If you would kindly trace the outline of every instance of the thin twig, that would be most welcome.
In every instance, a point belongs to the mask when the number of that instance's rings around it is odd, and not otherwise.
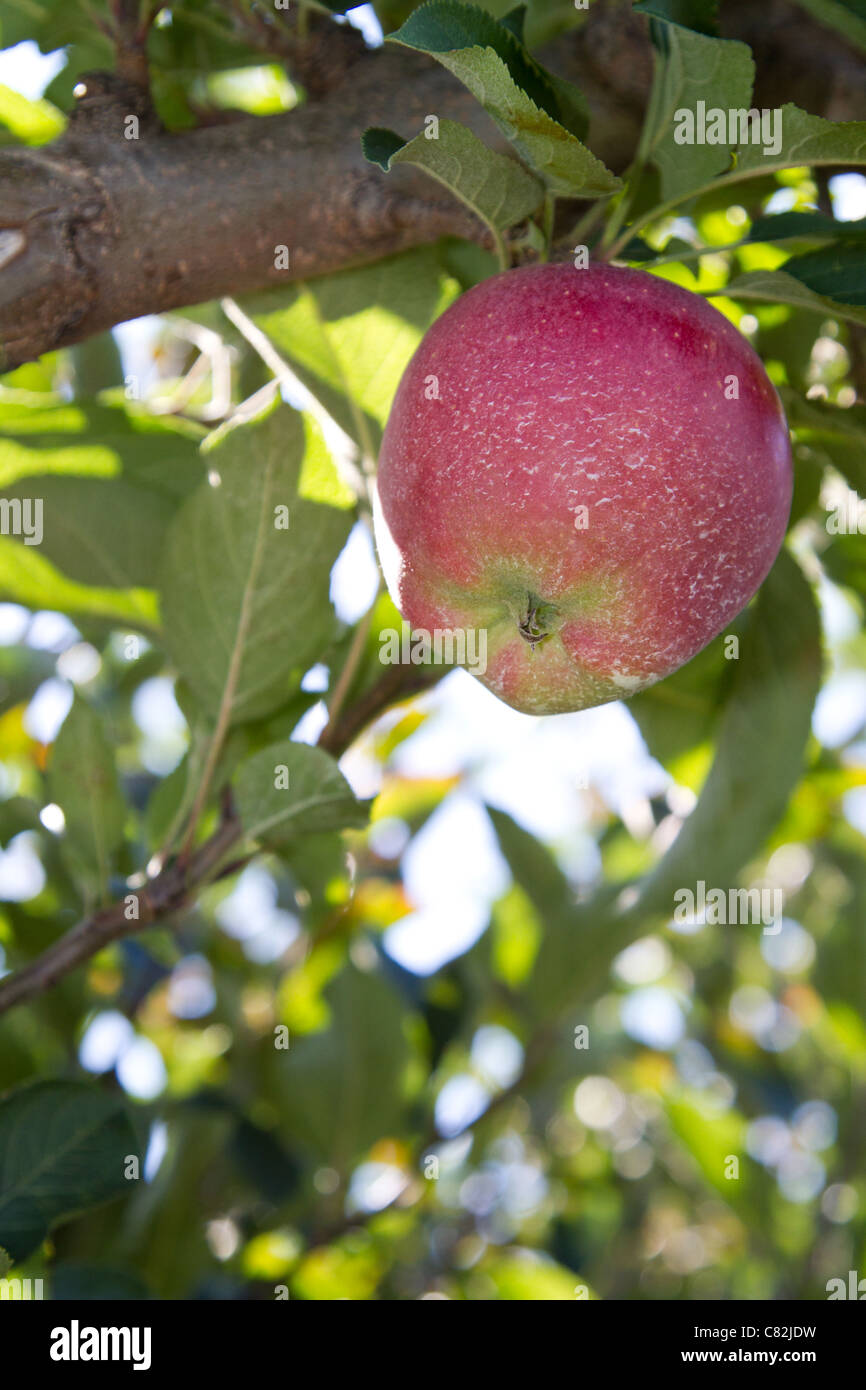
[[[329,720],[318,740],[318,746],[337,756],[349,746],[363,729],[373,722],[377,715],[392,705],[430,688],[452,668],[444,667],[413,667],[396,664],[386,668],[382,677],[336,720]]]
[[[286,386],[295,398],[300,400],[303,407],[317,422],[333,457],[339,474],[363,505],[368,505],[367,484],[357,464],[358,446],[327,411],[291,368],[267,336],[232,297],[225,297],[219,302],[222,311],[271,371],[280,384]]]
[[[112,0],[112,12],[113,24],[109,31],[116,48],[116,67],[119,75],[143,91],[148,91],[150,84],[147,45],[149,30],[160,8],[158,4],[142,6],[139,0]]]
[[[210,877],[226,853],[241,838],[242,826],[233,814],[225,818],[211,837],[185,864],[176,859],[144,887],[129,894],[122,900],[81,921],[31,963],[0,982],[0,1014],[42,993],[109,944],[159,921],[164,922],[188,906],[192,896]],[[131,896],[136,899],[137,916],[128,917]]]
[[[381,583],[373,601],[356,628],[347,656],[335,685],[328,709],[329,724],[335,722],[342,709],[361,660],[370,630],[376,603],[381,592]]]

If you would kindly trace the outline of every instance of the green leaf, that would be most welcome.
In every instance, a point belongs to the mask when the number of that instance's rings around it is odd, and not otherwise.
[[[552,82],[525,52],[510,31],[473,6],[435,0],[415,10],[403,26],[388,39],[431,54],[468,87],[528,163],[541,175],[551,192],[566,196],[603,197],[620,189],[621,183],[581,142],[573,132],[573,113],[566,110],[563,84]]]
[[[574,1303],[579,1286],[587,1287],[587,1298],[594,1298],[582,1277],[546,1255],[526,1250],[495,1255],[485,1271],[494,1284],[498,1299],[504,1301],[566,1301]]]
[[[787,304],[797,308],[819,313],[824,317],[866,325],[866,307],[856,304],[845,304],[818,293],[787,272],[787,261],[784,269],[774,271],[764,270],[753,271],[736,277],[721,289],[710,291],[708,297],[722,296],[737,300],[751,300]]]
[[[497,256],[477,245],[458,238],[443,238],[437,246],[443,265],[449,273],[455,277],[463,291],[500,272]]]
[[[309,1251],[291,1277],[292,1296],[308,1302],[317,1301],[369,1301],[375,1298],[377,1288],[385,1271],[385,1250],[368,1232],[353,1232],[327,1245],[321,1245]]]
[[[279,856],[295,884],[309,895],[313,911],[345,902],[350,894],[351,871],[346,843],[339,831],[304,836],[279,847]]]
[[[298,413],[284,406],[253,426],[236,426],[217,436],[206,457],[218,485],[202,484],[176,515],[166,537],[160,587],[166,645],[173,661],[210,718],[227,717],[228,725],[268,715],[287,699],[305,671],[332,638],[336,625],[329,599],[329,572],[349,533],[352,518],[345,510],[300,498],[298,490],[310,429]],[[288,507],[288,529],[281,525]]]
[[[526,17],[528,8],[527,4],[519,4],[500,18],[499,23],[510,31],[521,44],[524,42],[524,34]]]
[[[24,645],[10,645],[0,646],[0,715],[17,705],[29,703],[41,683],[56,673],[56,656],[48,652],[35,650]]]
[[[230,1108],[199,1108],[174,1101],[168,1119],[167,1152],[152,1182],[135,1182],[132,1196],[124,1212],[125,1219],[121,1242],[114,1243],[114,1248],[133,1263],[137,1273],[159,1299],[182,1299],[190,1289],[201,1286],[207,1272],[214,1269],[201,1218],[201,1207],[195,1196],[215,1181],[221,1185],[235,1119]],[[96,1248],[104,1259],[109,1252],[98,1244]]]
[[[686,109],[695,115],[698,101],[724,110],[749,108],[754,77],[754,63],[748,46],[739,42],[708,37],[675,24],[659,23],[662,48],[655,53],[655,74],[637,158],[639,163],[652,162],[659,171],[662,201],[680,198],[729,168],[733,144],[677,143],[676,136],[679,126],[675,114]]]
[[[75,397],[83,402],[104,392],[109,400],[112,393],[125,396],[124,369],[121,354],[116,340],[110,329],[92,336],[65,350],[65,365],[73,378]]]
[[[723,890],[734,884],[739,870],[759,851],[781,816],[801,772],[813,706],[820,685],[822,658],[819,620],[811,590],[795,561],[783,550],[750,611],[729,698],[721,713],[715,758],[698,801],[672,845],[643,885],[634,912],[637,921],[652,912],[671,914],[676,890],[701,880]]]
[[[718,34],[718,0],[643,0],[634,6],[634,12],[679,25],[705,35],[714,36]]]
[[[93,32],[93,16],[88,0],[3,0],[0,4],[0,41],[4,47],[33,39],[45,54],[65,45],[75,42]],[[105,39],[106,48],[109,41]]]
[[[728,1201],[735,1199],[738,1205],[750,1194],[750,1167],[745,1150],[746,1122],[735,1110],[707,1109],[699,1093],[681,1092],[665,1098],[665,1111],[673,1132],[691,1155],[706,1182]],[[730,1156],[739,1158],[741,1163],[738,1179],[728,1177]]]
[[[553,118],[560,121],[562,115],[549,83],[548,75],[525,50],[512,25],[504,25],[476,6],[452,0],[429,0],[414,11],[399,30],[388,36],[388,40],[435,56],[443,62],[445,53],[455,62],[455,55],[476,47],[489,49],[502,60],[516,85]]]
[[[341,476],[318,425],[310,415],[304,415],[305,442],[304,453],[298,484],[298,496],[305,501],[321,503],[342,510],[353,509],[357,501],[356,495],[345,479]]]
[[[829,463],[839,471],[853,489],[862,495],[866,495],[866,409],[863,405],[843,408],[817,400],[807,400],[787,387],[781,393],[787,416],[796,440],[820,451]]]
[[[118,1098],[89,1086],[65,1081],[44,1081],[16,1091],[0,1103],[0,1242],[15,1262],[31,1254],[57,1222],[121,1195],[127,1187],[123,1172],[126,1158],[137,1153],[137,1142],[130,1122]]]
[[[443,273],[435,248],[424,248],[280,290],[261,293],[244,301],[247,311],[330,414],[370,457],[374,459],[399,381],[408,362],[432,322],[455,299],[460,289],[456,281]]]
[[[42,505],[40,552],[74,582],[102,588],[150,588],[156,583],[161,539],[175,509],[170,501],[157,493],[116,481],[80,478],[46,477],[26,479],[3,489],[3,497]]]
[[[836,243],[789,259],[784,265],[784,274],[794,277],[810,290],[835,303],[866,306],[866,242],[856,243]]]
[[[203,430],[189,422],[154,416],[143,410],[98,404],[30,405],[0,401],[0,487],[39,474],[122,480],[179,501],[188,496],[203,476],[204,468],[198,450]]]
[[[5,497],[42,501],[42,536],[39,553],[74,583],[103,588],[145,588],[154,586],[163,534],[180,501],[191,492],[204,475],[195,435],[144,416],[131,416],[122,409],[89,404],[43,408],[2,403],[0,407],[0,483]]]
[[[475,48],[439,56],[440,61],[460,78],[500,127],[521,155],[539,174],[551,192],[560,196],[590,198],[610,196],[621,187],[621,182],[579,140],[535,103],[513,80],[505,63],[492,49]]]
[[[243,763],[235,778],[235,800],[245,834],[267,846],[279,846],[301,835],[365,824],[367,816],[339,769],[337,762],[321,749],[287,740],[264,748]]]
[[[866,876],[863,856],[858,845],[853,851],[828,847],[830,862],[844,874],[850,894],[834,915],[833,930],[837,948],[835,952],[822,952],[815,964],[813,984],[825,1001],[838,1001],[851,1007],[856,1021],[861,1030],[862,1001],[866,993],[866,933],[862,930],[866,912]],[[866,564],[861,544],[861,563]]]
[[[735,664],[724,657],[723,640],[720,636],[709,644],[698,655],[669,677],[630,699],[627,707],[638,726],[651,754],[667,767],[682,754],[707,741],[713,733],[724,688]],[[744,621],[739,619],[726,629],[725,636],[734,633],[741,635]]]
[[[189,811],[193,795],[190,791],[190,756],[188,752],[170,773],[158,781],[148,799],[145,817],[145,830],[147,846],[155,852],[163,846],[170,829],[174,827],[182,805]],[[200,777],[201,769],[199,764],[195,769]]]
[[[385,172],[389,172],[392,159],[397,152],[406,147],[407,143],[403,138],[387,128],[377,127],[370,127],[362,133],[361,140],[362,152],[368,161],[377,165]]]
[[[843,221],[819,212],[807,212],[790,211],[782,213],[757,217],[752,223],[748,235],[748,240],[754,242],[774,242],[787,239],[860,241],[866,238],[866,219]]]
[[[608,901],[613,892],[606,889],[588,905],[578,905],[575,892],[548,849],[504,812],[487,807],[502,851],[517,885],[528,898],[537,919],[543,926],[543,934],[529,981],[524,987],[524,996],[538,1018],[553,1018],[563,1006],[587,996],[616,951]]]
[[[345,966],[325,992],[332,1019],[324,1031],[293,1039],[290,1048],[279,1055],[283,1069],[282,1115],[292,1139],[342,1172],[377,1139],[400,1133],[405,1121],[404,1079],[411,1052],[403,1029],[403,1011],[396,995],[380,976]]]
[[[742,144],[737,151],[735,164],[714,180],[711,176],[696,188],[690,178],[681,182],[675,168],[676,159],[671,159],[672,182],[662,205],[640,216],[635,224],[636,230],[682,201],[691,193],[714,193],[746,179],[764,177],[780,169],[832,165],[866,166],[866,122],[848,122],[836,123],[811,115],[789,103],[771,113],[781,119],[781,143],[778,153],[764,154],[762,144]],[[658,68],[641,142],[641,151],[649,148],[656,138],[665,106],[663,69]],[[677,26],[662,26],[662,32],[673,34]],[[678,151],[703,148],[698,146],[677,146]],[[691,168],[691,152],[682,169]],[[712,150],[727,147],[704,147]]]
[[[108,883],[113,855],[123,841],[126,810],[119,786],[112,749],[106,736],[104,719],[82,696],[76,696],[53,747],[48,778],[51,797],[63,810],[66,823],[64,845],[73,864],[93,894],[102,895]]]
[[[241,1177],[270,1203],[277,1205],[287,1200],[297,1189],[301,1178],[301,1171],[291,1154],[270,1131],[255,1124],[244,1116],[240,1116],[229,1143],[228,1154]]]
[[[848,42],[866,53],[866,11],[861,1],[841,0],[797,0],[798,7],[808,12],[822,27],[834,29],[844,37]]]
[[[438,138],[429,140],[423,132],[406,144],[392,132],[375,128],[362,135],[362,147],[366,157],[387,171],[397,162],[418,165],[451,190],[496,233],[514,225],[534,212],[544,200],[544,187],[513,160],[491,150],[463,125],[443,118],[438,126]]]
[[[26,830],[39,831],[40,825],[38,803],[19,796],[13,796],[0,802],[0,847],[5,848],[13,837]]]
[[[544,924],[545,936],[544,952],[548,936],[564,929],[570,931],[574,919],[575,895],[565,876],[559,868],[549,850],[532,835],[516,823],[509,814],[488,805],[487,812],[492,822],[501,848],[516,882],[529,896],[538,918]]]
[[[30,100],[11,88],[0,84],[0,125],[6,128],[16,140],[28,145],[42,145],[58,137],[62,132],[66,123],[63,113],[46,100]]]
[[[72,614],[86,614],[127,624],[136,629],[155,629],[159,623],[155,595],[148,590],[139,589],[121,590],[83,585],[66,578],[47,558],[40,555],[35,548],[24,545],[7,537],[0,537],[0,597],[35,609],[50,609]]]
[[[636,235],[626,243],[619,254],[620,259],[640,264],[656,261],[662,255],[672,254],[676,251],[681,251],[687,253],[692,249],[690,244],[679,238],[672,238],[662,253],[658,251],[641,238]]]
[[[799,445],[793,452],[794,468],[794,483],[788,527],[789,531],[818,506],[825,465],[812,449]]]
[[[801,110],[791,102],[781,107],[782,146],[777,155],[764,155],[760,144],[741,147],[733,175],[738,178],[758,176],[774,170],[795,167],[813,167],[830,164],[866,166],[866,122],[833,122]]]
[[[514,883],[493,906],[490,928],[490,966],[494,974],[514,991],[522,987],[532,970],[543,933],[543,926],[532,902],[518,884]]]

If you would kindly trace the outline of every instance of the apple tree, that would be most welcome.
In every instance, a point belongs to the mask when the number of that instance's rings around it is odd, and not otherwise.
[[[330,1299],[824,1298],[827,1281],[861,1268],[866,1234],[866,1003],[863,613],[866,453],[866,13],[860,0],[501,2],[382,0],[345,20],[346,5],[299,0],[0,0],[0,1275],[44,1279],[51,1297]],[[400,378],[430,327],[464,295],[501,273],[540,265],[630,267],[711,303],[762,362],[787,414],[795,480],[785,542],[755,597],[681,669],[614,707],[530,718],[414,643],[376,568],[372,536],[377,460]],[[534,609],[523,636],[542,641],[546,614]],[[525,522],[503,494],[505,537]]]

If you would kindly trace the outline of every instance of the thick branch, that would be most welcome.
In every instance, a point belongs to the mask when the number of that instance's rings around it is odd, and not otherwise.
[[[367,123],[391,125],[409,134],[419,131],[428,112],[447,113],[492,133],[487,117],[445,71],[430,61],[388,52],[371,55],[340,100],[315,102],[278,117],[248,118],[182,133],[164,133],[141,106],[140,92],[107,75],[88,75],[86,91],[64,137],[43,150],[0,150],[0,327],[8,367],[140,315],[277,285],[375,259],[449,234],[481,239],[487,234],[462,204],[418,171],[402,170],[388,177],[362,159],[358,136]],[[286,270],[280,248],[288,247],[290,268]]]

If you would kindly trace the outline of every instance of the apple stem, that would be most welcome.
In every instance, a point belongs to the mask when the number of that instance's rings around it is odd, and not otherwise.
[[[541,263],[547,263],[550,259],[553,237],[555,213],[555,196],[548,192],[545,198],[543,209],[542,228],[544,245],[540,257]]]
[[[499,263],[500,270],[505,271],[511,269],[511,257],[505,239],[495,226],[490,227],[493,235],[494,247],[496,256]]]

